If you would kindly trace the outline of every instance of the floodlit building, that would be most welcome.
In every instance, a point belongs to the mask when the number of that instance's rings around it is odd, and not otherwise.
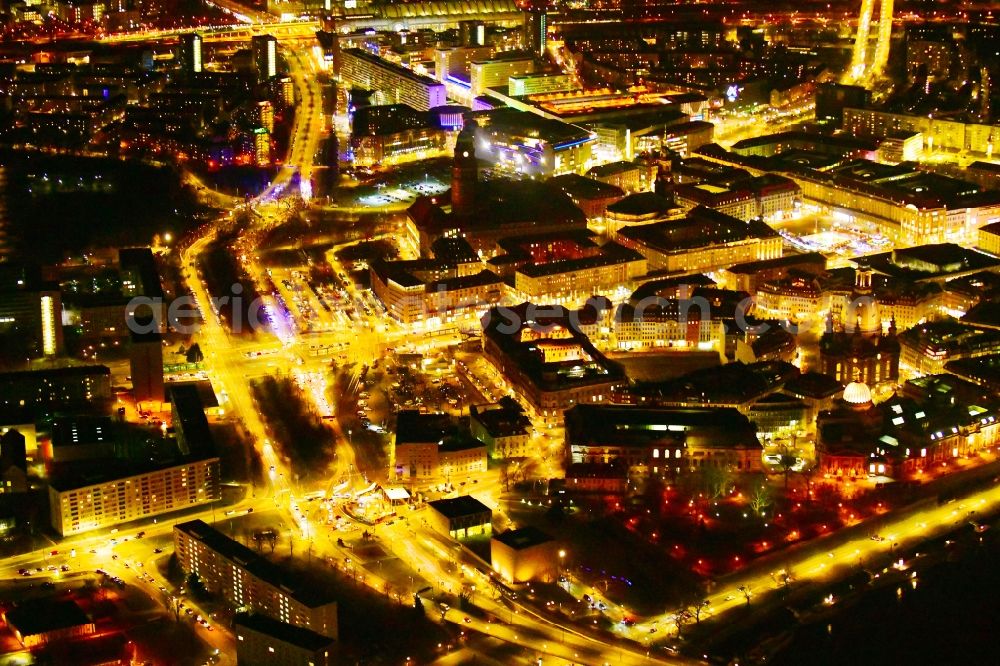
[[[477,60],[472,61],[470,65],[470,74],[471,96],[475,97],[483,94],[490,88],[507,88],[510,78],[534,72],[536,67],[536,61],[533,55],[520,52],[508,52],[491,59]]]
[[[430,483],[441,480],[449,483],[485,473],[487,468],[487,452],[485,443],[473,437],[466,428],[449,415],[441,413],[424,414],[414,410],[403,410],[398,413],[390,467],[394,471],[397,482]]]
[[[417,110],[424,111],[447,104],[445,85],[400,65],[388,61],[358,48],[341,50],[341,75],[346,83],[380,93],[384,104],[406,104]]]
[[[682,220],[620,227],[616,234],[618,242],[641,253],[647,258],[649,269],[660,269],[670,272],[704,272],[746,262],[778,258],[782,253],[782,237],[761,221],[745,222],[709,208],[700,206],[695,208]]]
[[[671,477],[707,467],[718,467],[737,472],[759,472],[762,468],[762,450],[754,425],[735,408],[655,408],[609,405],[579,405],[566,412],[566,431],[568,458],[573,463],[609,463],[620,459],[635,473]]]
[[[489,537],[492,533],[492,511],[483,503],[470,496],[466,495],[453,498],[436,500],[428,503],[427,521],[431,528],[444,535],[459,539],[485,536]]]
[[[530,447],[532,424],[518,403],[508,396],[504,396],[498,403],[483,405],[474,405],[470,407],[470,431],[472,435],[485,444],[490,457],[499,459],[525,457],[533,453]]]
[[[0,331],[15,331],[34,342],[37,353],[46,356],[53,356],[61,353],[63,346],[62,313],[61,294],[58,284],[43,282],[35,272],[24,268],[11,266],[0,272]]]
[[[508,92],[509,96],[523,96],[541,93],[558,92],[574,89],[575,85],[571,77],[565,73],[557,72],[536,72],[509,76]]]
[[[554,582],[559,578],[560,560],[560,550],[558,542],[549,535],[534,527],[526,527],[518,529],[509,529],[491,538],[491,565],[504,581],[510,584],[533,582]]]
[[[506,107],[489,111],[472,112],[480,127],[476,133],[476,156],[480,160],[517,173],[546,177],[561,174],[582,172],[589,162],[595,137],[592,133],[578,126]]]
[[[174,525],[173,531],[175,552],[181,569],[187,574],[196,574],[207,590],[222,597],[234,608],[245,608],[278,621],[336,640],[338,635],[338,610],[336,600],[316,588],[304,585],[282,568],[199,520]]]
[[[573,327],[568,310],[558,306],[541,306],[525,303],[514,307],[490,310],[483,318],[483,345],[485,357],[531,413],[550,423],[559,423],[564,411],[577,404],[610,401],[613,389],[627,381],[624,370],[599,352],[583,333]]]
[[[515,289],[522,298],[531,301],[542,301],[565,297],[576,297],[611,292],[618,288],[629,287],[635,279],[647,273],[647,261],[641,253],[612,241],[600,247],[592,255],[551,261],[526,264],[515,271]]]
[[[178,54],[177,58],[184,73],[201,73],[203,68],[202,53],[202,38],[200,34],[196,33],[186,33],[181,35],[178,47]]]
[[[110,464],[100,472],[90,475],[71,475],[51,480],[49,488],[49,504],[52,528],[63,537],[99,529],[106,529],[136,520],[199,506],[205,506],[221,497],[219,457],[213,456],[180,462],[145,470],[136,470],[133,466]]]

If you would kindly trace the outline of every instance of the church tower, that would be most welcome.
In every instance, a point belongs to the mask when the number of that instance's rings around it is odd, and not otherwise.
[[[465,124],[456,141],[452,171],[452,182],[451,193],[452,215],[459,218],[468,218],[472,216],[475,206],[475,196],[478,179],[478,164],[475,154],[475,131],[478,127],[477,123],[472,119],[466,120]]]

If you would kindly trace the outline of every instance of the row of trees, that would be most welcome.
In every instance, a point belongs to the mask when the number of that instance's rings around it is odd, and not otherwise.
[[[335,439],[333,431],[326,425],[311,403],[304,398],[293,378],[284,376],[277,377],[269,376],[256,381],[252,385],[253,396],[272,432],[276,447],[282,456],[290,460],[293,473],[302,479],[324,474],[335,454]]]

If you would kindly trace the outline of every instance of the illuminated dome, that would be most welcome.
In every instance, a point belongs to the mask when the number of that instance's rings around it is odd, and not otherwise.
[[[866,384],[858,382],[853,382],[848,384],[844,391],[843,396],[844,401],[853,405],[864,405],[872,402],[872,397],[870,389]]]

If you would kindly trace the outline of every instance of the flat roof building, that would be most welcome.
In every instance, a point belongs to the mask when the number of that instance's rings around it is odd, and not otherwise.
[[[700,206],[692,210],[684,220],[621,227],[618,231],[617,240],[623,245],[636,250],[646,256],[650,270],[661,269],[670,272],[701,272],[714,270],[750,261],[773,259],[781,256],[783,242],[781,236],[764,223],[756,220],[746,222],[709,208]]]
[[[561,561],[559,545],[551,536],[534,527],[529,526],[518,529],[509,529],[491,538],[491,566],[507,583],[514,584],[534,581],[543,582],[555,582],[558,578]]]
[[[341,75],[347,83],[382,94],[384,103],[392,104],[403,103],[421,111],[427,111],[434,107],[446,105],[447,98],[444,84],[399,65],[357,48],[341,49]]]
[[[94,623],[75,601],[67,599],[40,598],[21,602],[4,613],[4,619],[20,643],[27,648],[31,648],[53,642],[67,640],[96,633]]]
[[[51,480],[49,488],[49,503],[52,527],[61,537],[93,530],[113,527],[136,520],[208,504],[221,498],[219,459],[216,455],[198,459],[190,459],[150,468],[112,461],[97,472],[72,474]]]
[[[651,408],[631,406],[596,405],[579,405],[566,412],[566,435],[570,459],[574,463],[608,463],[620,458],[631,468],[660,476],[672,476],[706,467],[719,467],[738,472],[753,472],[762,470],[762,448],[753,424],[735,408]]]
[[[457,497],[432,501],[428,503],[429,510],[428,521],[431,526],[440,533],[459,539],[477,536],[489,536],[492,532],[492,511],[483,503],[470,496],[466,495]]]
[[[336,663],[336,643],[332,639],[305,628],[285,623],[257,613],[239,613],[234,617],[233,632],[236,637],[236,655],[238,666],[331,666]]]
[[[283,623],[292,625],[335,640],[338,635],[337,601],[322,591],[304,584],[282,568],[199,520],[176,524],[173,529],[175,552],[181,569],[188,574],[195,573],[209,592],[220,594],[233,608],[245,608]]]

